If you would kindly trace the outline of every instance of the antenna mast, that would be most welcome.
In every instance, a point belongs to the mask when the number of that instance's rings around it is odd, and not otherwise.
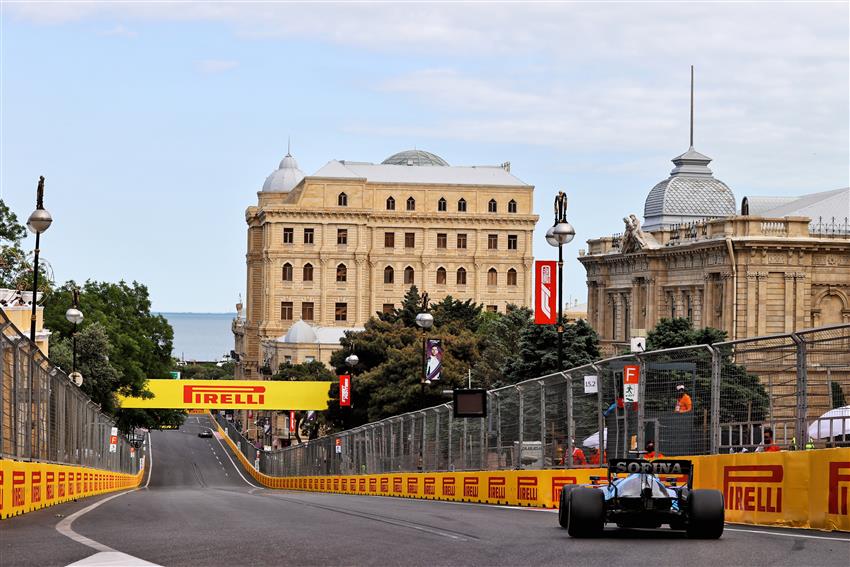
[[[694,68],[691,64],[691,78],[690,101],[690,148],[693,148],[694,143],[693,142],[694,118]]]

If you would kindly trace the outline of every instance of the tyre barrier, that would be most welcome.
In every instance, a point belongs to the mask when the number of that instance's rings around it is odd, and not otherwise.
[[[737,523],[850,531],[850,447],[791,452],[753,453],[688,457],[694,464],[694,487],[720,490],[723,495],[726,521]],[[398,473],[321,476],[276,477],[258,472],[220,426],[214,421],[222,438],[227,442],[244,467],[257,482],[268,488],[438,500],[533,507],[558,508],[562,486],[589,483],[591,476],[606,476],[606,469],[597,468],[466,472]]]
[[[78,466],[0,459],[0,519],[4,519],[68,501],[100,494],[137,487],[142,480],[143,470],[134,475]]]

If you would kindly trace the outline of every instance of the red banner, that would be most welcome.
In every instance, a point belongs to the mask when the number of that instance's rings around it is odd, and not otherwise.
[[[557,304],[556,295],[557,291],[556,266],[556,261],[535,261],[535,307],[534,311],[535,319],[535,324],[555,324],[557,321]]]
[[[290,433],[294,433],[296,429],[295,411],[291,409],[290,414],[289,425],[289,429]]]
[[[347,374],[339,375],[339,398],[341,407],[350,407],[351,403],[351,376]]]

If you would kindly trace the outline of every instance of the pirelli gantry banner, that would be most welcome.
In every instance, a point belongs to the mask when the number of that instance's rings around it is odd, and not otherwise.
[[[269,410],[275,409],[304,410],[326,410],[331,382],[251,381],[217,380],[165,380],[149,380],[146,385],[154,397],[145,399],[141,398],[119,396],[121,407],[128,408],[171,409],[258,409]]]

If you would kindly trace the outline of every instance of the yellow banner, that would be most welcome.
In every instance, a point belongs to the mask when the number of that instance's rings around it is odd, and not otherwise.
[[[148,399],[119,396],[121,406],[125,408],[196,409],[319,410],[326,410],[331,382],[320,382],[205,380],[165,380],[149,380],[146,385],[154,397]]]

